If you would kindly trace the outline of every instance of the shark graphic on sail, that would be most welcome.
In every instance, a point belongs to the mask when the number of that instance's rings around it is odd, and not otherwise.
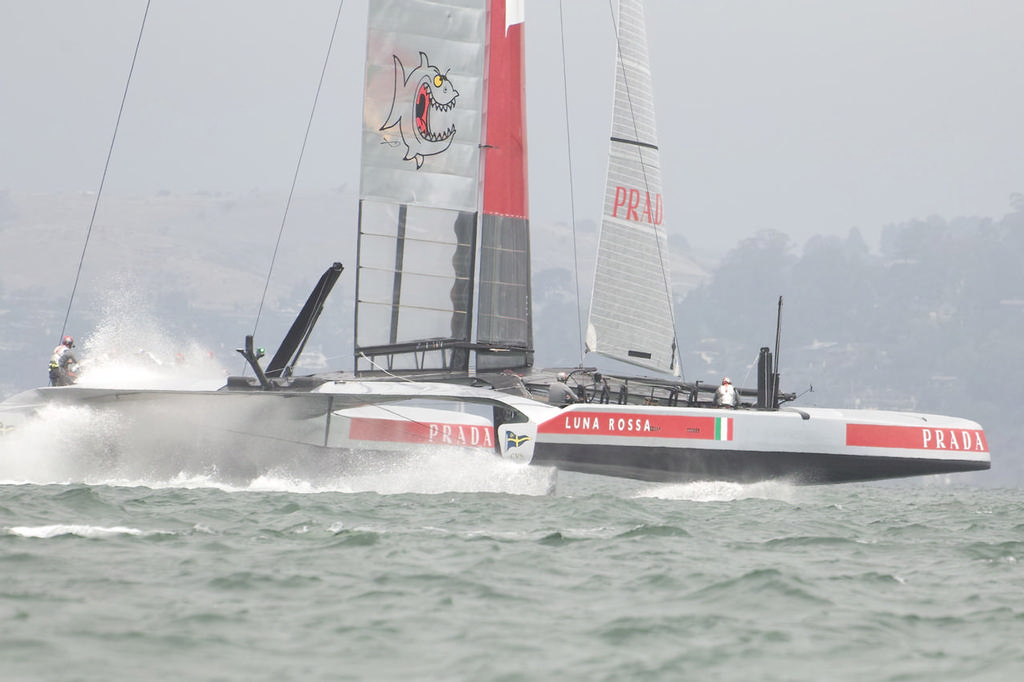
[[[523,95],[522,91],[523,39],[520,6],[507,13],[496,5],[489,16],[487,2],[441,3],[375,3],[370,6],[365,89],[356,305],[355,366],[357,373],[383,370],[469,372],[472,366],[486,371],[532,365],[532,341]],[[476,341],[473,337],[474,304],[476,308]]]

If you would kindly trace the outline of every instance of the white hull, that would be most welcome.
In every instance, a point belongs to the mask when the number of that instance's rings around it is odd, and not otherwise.
[[[97,415],[117,415],[113,447],[163,453],[170,468],[191,448],[191,457],[208,458],[210,466],[236,466],[241,476],[250,478],[282,466],[299,472],[328,467],[340,474],[379,470],[430,448],[469,452],[564,470],[653,481],[723,480],[745,482],[784,479],[796,484],[835,483],[989,469],[990,457],[984,432],[975,421],[932,415],[864,410],[798,409],[765,410],[625,405],[575,404],[561,410],[542,403],[490,390],[452,385],[388,381],[384,382],[327,382],[310,391],[162,391],[94,389],[75,387],[32,390],[0,404],[0,422],[6,443],[55,405],[86,407]]]
[[[798,484],[835,483],[989,469],[991,460],[985,435],[978,423],[963,419],[933,415],[865,410],[853,411],[821,408],[768,410],[610,405],[572,405],[553,419],[539,425],[533,462],[563,469],[656,481],[723,480],[743,482],[782,479]]]

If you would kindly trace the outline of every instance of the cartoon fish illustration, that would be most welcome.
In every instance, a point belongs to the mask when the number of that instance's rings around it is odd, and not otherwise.
[[[431,64],[425,52],[420,52],[420,64],[407,74],[399,56],[393,55],[395,69],[394,95],[390,112],[380,130],[385,130],[397,126],[406,148],[404,160],[414,160],[418,169],[422,166],[425,156],[435,155],[444,152],[451,144],[456,133],[452,112],[456,106],[456,100],[459,94],[447,75]]]

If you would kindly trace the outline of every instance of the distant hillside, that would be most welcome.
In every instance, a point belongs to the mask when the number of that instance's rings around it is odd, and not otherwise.
[[[98,210],[70,318],[69,331],[84,339],[109,318],[133,315],[157,325],[180,344],[194,341],[217,351],[234,369],[234,348],[253,327],[284,212],[286,196],[252,192],[244,195],[172,194],[141,198],[105,197]],[[60,334],[95,199],[94,194],[25,195],[0,193],[0,324],[4,325],[0,342],[0,395],[39,384],[49,353]],[[316,349],[333,368],[351,368],[357,201],[353,192],[344,189],[329,194],[293,198],[261,319],[257,342],[274,347],[323,270],[335,260],[346,266],[311,343],[306,361],[316,358]],[[577,291],[585,303],[590,294],[597,229],[595,223],[581,222],[575,240],[568,226],[533,221],[532,234],[537,362],[543,364],[579,362]],[[676,290],[691,289],[701,281],[706,269],[679,252],[671,259]],[[578,259],[578,278],[574,279],[574,253]]]
[[[975,418],[986,428],[995,464],[991,473],[979,475],[979,480],[1008,484],[1024,483],[1024,425],[1018,416],[1024,397],[1024,365],[1016,361],[1024,331],[1024,270],[1019,263],[1024,250],[1024,202],[1018,202],[1016,211],[1000,219],[930,219],[886,227],[878,253],[872,252],[854,230],[846,238],[814,237],[799,251],[785,235],[769,231],[742,243],[725,256],[706,283],[678,302],[677,313],[687,378],[718,381],[723,375],[753,383],[751,366],[760,346],[774,347],[778,295],[784,297],[780,360],[783,389],[803,394],[797,404],[809,405],[914,410]]]
[[[105,198],[97,212],[67,330],[84,340],[106,319],[133,317],[158,321],[162,329],[185,345],[190,339],[222,352],[224,363],[234,362],[233,350],[254,325],[284,211],[285,197],[255,193],[242,196],[167,195],[145,198]],[[94,195],[0,195],[0,323],[4,332],[0,338],[0,392],[7,393],[36,385],[43,381],[49,353],[59,336],[74,282],[94,201]],[[343,192],[293,199],[259,330],[267,346],[276,344],[322,271],[335,259],[354,266],[353,199]],[[343,283],[331,305],[344,300]]]

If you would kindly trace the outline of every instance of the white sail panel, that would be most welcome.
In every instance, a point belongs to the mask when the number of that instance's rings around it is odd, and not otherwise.
[[[613,120],[602,224],[586,340],[587,350],[647,368],[676,375],[680,375],[671,301],[671,287],[668,275],[668,252],[659,158],[643,8],[639,0],[621,0],[619,7],[617,62]]]
[[[364,98],[355,343],[357,371],[371,368],[364,358],[382,357],[390,369],[465,369],[471,335],[477,216],[480,209],[480,177],[487,14],[487,0],[374,0],[370,1]]]
[[[477,211],[479,161],[484,80],[486,8],[484,0],[448,1],[444,2],[376,0],[370,4],[363,119],[361,197],[471,211]]]

